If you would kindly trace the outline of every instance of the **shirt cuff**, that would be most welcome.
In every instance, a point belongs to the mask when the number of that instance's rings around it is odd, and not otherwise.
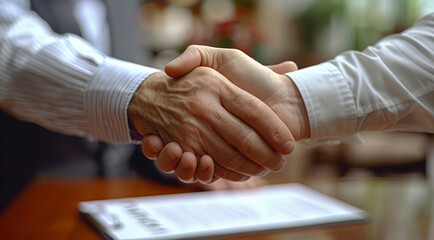
[[[107,57],[104,63],[99,67],[86,90],[85,97],[85,109],[91,131],[91,136],[97,139],[108,142],[117,143],[132,143],[128,121],[127,110],[130,102],[136,90],[145,79],[153,73],[160,71],[160,70],[139,65]]]
[[[296,71],[287,74],[294,82],[298,88],[305,103],[308,115],[310,128],[310,140],[320,141],[324,140],[335,139],[350,135],[356,133],[356,107],[352,92],[344,77],[337,67],[330,63],[326,62],[321,64]]]

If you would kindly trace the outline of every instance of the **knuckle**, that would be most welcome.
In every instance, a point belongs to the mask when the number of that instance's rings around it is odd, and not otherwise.
[[[281,166],[282,159],[276,154],[271,154],[263,163],[264,166],[271,170],[276,171],[280,170],[279,166]]]
[[[202,140],[203,134],[202,129],[200,129],[200,127],[193,124],[187,123],[185,123],[180,130],[181,135],[183,139],[183,146],[184,150],[187,150],[202,154],[203,152],[200,147],[203,139]]]
[[[186,51],[189,50],[193,51],[197,49],[199,46],[195,44],[191,44],[193,45],[189,45],[186,50]]]
[[[174,162],[172,161],[177,160],[181,158],[181,152],[178,151],[174,148],[168,146],[167,151],[167,160],[171,162]]]
[[[194,45],[189,45],[185,51],[185,52],[196,53],[202,54],[201,47],[202,46],[198,45],[192,44]]]
[[[189,103],[189,106],[191,114],[197,121],[199,121],[204,124],[209,123],[221,122],[225,120],[224,112],[218,109],[221,109],[217,107],[216,106],[215,101],[211,99],[203,97],[199,97]]]
[[[278,143],[278,144],[286,140],[284,137],[284,134],[281,129],[277,128],[273,128],[275,129],[272,129],[270,136],[270,138],[273,144],[274,143]]]
[[[154,148],[147,144],[142,144],[142,153],[148,158],[155,158],[155,156],[158,152],[157,150],[153,149]]]
[[[249,179],[249,176],[244,175],[232,172],[220,166],[216,166],[214,173],[214,175],[215,177],[224,179],[232,181],[238,181],[236,182],[243,181]]]
[[[213,55],[209,52],[208,48],[203,46],[197,45],[190,45],[187,49],[189,52],[196,53],[201,56],[200,57],[201,61],[200,65],[203,66],[212,66],[214,61],[213,60]]]
[[[241,94],[237,93],[235,89],[230,89],[230,94],[225,95],[225,99],[229,102],[234,106],[243,106],[242,110],[243,119],[249,122],[256,122],[261,120],[266,117],[267,111],[268,106],[259,99],[246,93],[247,94]]]
[[[236,152],[225,161],[224,166],[231,170],[236,171],[237,171],[242,167],[243,157],[240,153]]]
[[[165,157],[159,156],[157,160],[157,164],[162,171],[166,173],[170,173],[171,172],[175,169],[175,165],[170,164],[165,160],[168,160],[163,158]]]
[[[196,96],[189,99],[187,103],[188,105],[189,110],[194,117],[201,118],[206,117],[212,110],[210,102],[210,100],[200,96]]]
[[[230,48],[232,49],[228,49],[229,53],[232,55],[237,56],[245,54],[240,50],[235,48]]]
[[[251,152],[255,150],[256,138],[256,134],[254,131],[250,130],[245,133],[244,134],[240,139],[241,140],[240,144],[240,148],[239,151],[244,153]]]
[[[235,59],[239,59],[237,60],[243,59],[247,57],[248,57],[244,52],[238,49],[230,49],[229,55],[231,60]]]
[[[252,99],[248,101],[247,101],[245,105],[246,107],[246,115],[247,119],[253,122],[258,122],[262,120],[265,115],[265,109],[261,103],[260,100],[256,99]]]

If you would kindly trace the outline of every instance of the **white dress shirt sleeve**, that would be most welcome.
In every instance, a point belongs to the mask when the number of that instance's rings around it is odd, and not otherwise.
[[[434,133],[434,14],[430,14],[422,19],[411,28],[399,34],[392,35],[378,42],[375,46],[369,47],[362,52],[352,51],[346,52],[327,62],[287,74],[296,84],[306,105],[310,126],[311,140],[323,140],[339,138],[363,131],[381,131],[392,130]]]
[[[29,1],[16,1],[0,0],[0,108],[18,119],[35,123],[56,132],[116,143],[128,143],[132,142],[127,116],[127,109],[134,92],[144,79],[158,70],[122,61],[108,57],[97,50],[84,40],[72,34],[60,35],[53,33],[47,24],[29,9]]]

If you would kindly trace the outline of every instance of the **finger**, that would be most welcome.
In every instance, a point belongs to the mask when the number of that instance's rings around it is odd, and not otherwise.
[[[173,60],[168,64],[166,65],[165,70],[166,74],[169,76],[174,78],[182,76],[188,73],[197,67],[201,66],[201,58],[200,53],[195,47],[191,47],[189,46],[183,54],[182,54],[177,58]]]
[[[255,163],[253,158],[258,158],[267,157],[276,153],[262,139],[258,134],[242,121],[227,111],[218,100],[219,96],[214,96],[210,102],[208,97],[202,97],[198,98],[189,105],[194,110],[193,115],[198,117],[201,121],[206,123],[200,131],[196,132],[201,138],[201,149],[194,148],[190,149],[189,146],[185,146],[185,151],[190,151],[202,155],[206,154],[210,156],[218,163],[224,167],[235,172],[241,173],[245,175],[257,175],[267,171],[264,167]],[[253,137],[253,141],[247,145],[253,151],[241,154],[237,148],[243,149],[242,142],[239,140],[240,136],[245,136],[251,132],[253,133],[247,138]],[[206,78],[225,78],[220,75],[207,74]],[[257,146],[250,146],[257,143]],[[264,152],[261,154],[256,154],[260,152]],[[211,73],[216,71],[212,70]],[[218,83],[221,84],[220,80]]]
[[[259,104],[258,101],[252,102],[253,96],[247,93],[240,97],[240,92],[246,92],[239,88],[235,88],[236,85],[244,89],[263,100],[267,99],[272,94],[274,94],[274,90],[263,91],[271,87],[263,79],[256,81],[249,77],[245,80],[245,76],[262,68],[274,74],[272,71],[264,67],[252,59],[236,50],[219,49],[210,47],[192,45],[178,58],[173,61],[166,66],[166,71],[170,74],[175,77],[179,74],[184,74],[188,72],[193,68],[201,66],[211,67],[218,71],[221,67],[224,76],[236,84],[227,84],[233,88],[228,88],[230,91],[220,96],[222,100],[230,99],[226,103],[225,108],[230,107],[229,111],[250,125],[276,150],[283,155],[289,154],[295,149],[295,140],[288,128],[282,121],[265,103]],[[233,61],[237,62],[244,61],[249,64],[245,65],[246,70],[226,66],[228,61]],[[250,101],[245,101],[246,95],[250,95]],[[234,104],[231,99],[238,99],[238,103]],[[247,108],[243,103],[250,104]],[[265,72],[265,76],[270,75]],[[233,58],[241,59],[239,61]]]
[[[181,160],[182,154],[183,156],[183,151],[181,147],[178,143],[172,142],[166,145],[161,151],[159,157],[158,155],[157,163],[160,169],[164,172],[168,173],[172,173],[175,169]]]
[[[280,153],[285,155],[291,153],[295,147],[295,140],[288,128],[284,123],[265,103],[248,93],[232,84],[228,84],[228,87],[223,90],[225,91],[220,91],[220,98],[223,106],[230,112],[246,123],[259,133],[272,147]],[[261,161],[260,165],[264,162]]]
[[[248,159],[226,141],[223,137],[219,135],[211,125],[210,114],[205,114],[205,116],[201,115],[201,117],[205,122],[209,123],[207,127],[199,129],[201,130],[195,133],[198,134],[194,141],[200,140],[201,143],[199,147],[194,144],[187,144],[182,146],[182,151],[191,152],[201,155],[209,155],[215,162],[214,168],[219,167],[218,172],[214,171],[212,182],[219,178],[223,177],[229,180],[236,181],[241,181],[249,178],[249,175],[261,175],[267,170],[252,161]],[[211,113],[215,111],[214,106],[218,106],[221,111],[227,112],[221,105],[216,102],[211,103],[210,105],[208,101],[207,104],[200,104],[191,107],[201,112]],[[231,159],[242,167],[238,172],[231,170],[226,167],[221,167],[218,163],[225,163],[227,159]],[[160,155],[159,160],[166,159],[162,157],[164,150]],[[222,120],[222,125],[226,122]],[[234,118],[236,117],[230,116]]]
[[[203,142],[205,143],[204,148],[206,152],[204,156],[208,155],[213,161],[213,165],[214,173],[210,182],[213,182],[221,178],[226,179],[232,181],[244,181],[250,178],[249,175],[238,172],[233,171],[227,168],[220,165],[219,162],[225,163],[226,159],[237,158],[239,162],[244,163],[244,166],[250,166],[250,163],[254,165],[256,170],[256,164],[246,158],[239,152],[231,146],[215,132],[211,131],[207,136],[208,138]],[[252,170],[248,168],[244,171],[251,173]],[[210,158],[205,157],[204,161],[210,161]],[[260,174],[260,172],[253,172],[253,174]],[[261,167],[258,169],[262,170],[265,169]]]
[[[275,93],[276,89],[282,86],[276,86],[277,82],[267,81],[267,78],[277,77],[279,75],[270,70],[237,49],[228,49],[197,45],[190,45],[183,54],[166,65],[165,70],[168,75],[172,77],[179,77],[187,73],[200,66],[212,68],[219,72],[236,85],[264,101],[271,95]]]
[[[156,159],[160,153],[164,146],[164,145],[160,137],[153,135],[147,135],[143,137],[142,142],[142,151],[145,156],[150,159]]]
[[[278,74],[282,74],[295,71],[298,70],[298,66],[294,62],[290,61],[286,61],[275,65],[268,65],[267,67],[273,71],[274,72]]]
[[[190,152],[186,152],[182,154],[182,157],[179,163],[175,168],[175,172],[177,176],[182,182],[187,183],[192,183],[196,182],[195,175],[197,164],[196,156],[192,153]]]
[[[209,138],[204,141],[205,143],[204,148],[206,152],[214,161],[214,175],[220,178],[223,178],[234,181],[241,181],[248,178],[250,176],[262,175],[268,170],[254,162],[253,160],[248,158],[230,144],[233,139],[240,137],[235,134],[230,136],[230,133],[235,133],[232,129],[232,122],[228,116],[223,122],[228,125],[226,131],[227,133],[220,135],[216,133],[210,134]],[[225,126],[222,126],[221,132],[225,132]],[[232,115],[232,120],[236,119]],[[234,127],[238,128],[239,126]]]
[[[218,110],[210,116],[211,125],[222,138],[228,143],[236,148],[241,154],[237,154],[231,157],[227,157],[223,162],[219,161],[219,164],[231,170],[241,173],[247,174],[252,176],[261,174],[265,171],[268,171],[262,167],[275,171],[281,170],[280,169],[285,160],[282,156],[269,146],[259,134],[243,122],[226,111],[222,107],[221,111],[216,105],[215,109]],[[234,109],[229,109],[229,111],[233,111]],[[242,111],[244,110],[234,110],[236,111]],[[245,158],[249,159],[246,162]]]
[[[214,162],[213,160],[210,156],[206,155],[205,155],[200,158],[196,171],[195,176],[201,183],[209,183],[212,181],[214,170]]]
[[[214,165],[214,171],[213,180],[210,182],[214,182],[219,179],[224,179],[237,182],[249,180],[250,176],[244,175],[230,170],[223,167],[219,164],[215,162]]]

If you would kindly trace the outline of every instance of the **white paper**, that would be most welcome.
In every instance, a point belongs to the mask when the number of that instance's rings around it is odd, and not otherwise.
[[[275,230],[344,222],[361,221],[366,220],[366,213],[361,210],[319,193],[299,184],[283,184],[266,186],[261,188],[248,190],[207,192],[165,195],[146,197],[80,202],[79,211],[89,217],[109,238],[122,240],[131,239],[188,239],[199,237],[215,236]]]

